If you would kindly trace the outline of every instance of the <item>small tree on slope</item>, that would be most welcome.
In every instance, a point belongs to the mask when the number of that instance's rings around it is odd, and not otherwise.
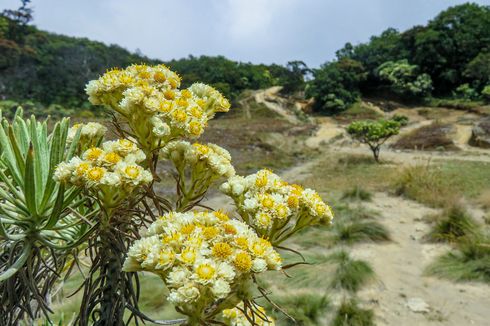
[[[379,154],[381,145],[385,143],[390,137],[399,134],[400,124],[398,121],[380,119],[376,121],[366,120],[353,122],[347,127],[347,131],[352,137],[360,142],[368,145],[373,153],[374,158],[379,164]]]

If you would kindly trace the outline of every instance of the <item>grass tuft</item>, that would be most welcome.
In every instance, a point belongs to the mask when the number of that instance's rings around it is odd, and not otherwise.
[[[430,275],[434,275],[443,278],[455,281],[478,281],[490,284],[490,237],[486,236],[478,236],[476,237],[469,237],[460,241],[458,248],[441,256],[427,268],[426,272]]]
[[[264,306],[268,311],[272,311],[272,316],[278,325],[297,325],[312,326],[320,324],[320,320],[330,308],[330,303],[328,299],[325,295],[314,294],[312,293],[289,295],[286,293],[279,297],[275,296],[273,300],[276,304],[288,314],[295,319],[296,322],[293,321],[269,303]]]
[[[454,242],[463,237],[475,235],[478,233],[478,225],[464,207],[458,204],[456,204],[451,206],[440,215],[436,217],[435,225],[433,226],[431,230],[426,236],[429,241],[438,242]]]
[[[332,322],[331,321],[331,326],[374,326],[374,311],[367,309],[363,309],[359,306],[355,300],[351,300],[347,301],[344,301],[339,308]]]
[[[342,199],[351,199],[361,201],[371,201],[372,199],[372,193],[364,189],[357,185],[352,188],[353,189],[346,190],[343,194]]]
[[[365,242],[378,242],[389,241],[390,239],[389,231],[381,224],[375,221],[346,220],[348,221],[336,221],[331,231],[331,241],[335,244],[345,244],[350,245]]]
[[[336,267],[329,285],[333,289],[342,289],[354,293],[361,289],[365,285],[374,278],[375,274],[371,266],[366,261],[352,259],[347,251],[342,250],[333,254],[332,254],[327,258],[329,262],[336,264]]]
[[[427,165],[416,165],[403,168],[400,172],[394,183],[395,191],[396,195],[402,195],[408,198],[433,207],[443,207],[455,201],[458,193],[448,179],[444,177],[444,176],[440,169]]]

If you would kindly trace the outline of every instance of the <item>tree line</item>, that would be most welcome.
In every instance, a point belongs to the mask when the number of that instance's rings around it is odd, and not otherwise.
[[[315,99],[314,109],[318,112],[332,114],[347,109],[363,96],[391,97],[401,101],[418,102],[433,97],[471,100],[490,99],[490,6],[469,3],[448,8],[423,26],[415,26],[403,32],[390,28],[366,42],[355,45],[348,43],[336,53],[336,59],[326,63],[316,69],[310,69],[301,61],[291,61],[286,66],[274,64],[269,65],[238,62],[219,56],[191,56],[166,63],[183,77],[184,85],[199,81],[212,85],[233,101],[246,89],[260,89],[278,85],[283,86],[283,93],[304,95]],[[24,101],[29,100],[46,105],[60,104],[67,107],[88,107],[84,90],[84,86],[88,80],[95,79],[111,67],[124,67],[132,63],[158,64],[162,61],[149,58],[139,53],[133,53],[117,45],[107,45],[84,38],[69,37],[42,31],[32,25],[32,11],[29,6],[30,0],[23,0],[20,8],[16,10],[5,10],[0,16],[0,99]]]

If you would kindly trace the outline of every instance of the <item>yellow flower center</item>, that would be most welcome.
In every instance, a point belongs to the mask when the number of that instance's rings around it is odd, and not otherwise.
[[[185,89],[181,91],[181,96],[186,99],[190,99],[192,96],[192,95],[191,91],[190,91],[186,89]]]
[[[252,244],[250,249],[254,254],[255,255],[260,257],[264,255],[266,252],[271,246],[270,242],[264,239],[259,239],[259,240],[255,242]]]
[[[176,121],[181,122],[185,122],[187,119],[187,115],[185,111],[181,110],[175,110],[173,114],[173,117]]]
[[[171,90],[166,90],[164,93],[164,97],[168,100],[172,100],[175,99],[175,92]]]
[[[176,102],[178,106],[183,107],[187,107],[188,105],[188,101],[184,98],[179,98]]]
[[[87,171],[87,178],[92,181],[97,181],[101,180],[105,173],[105,171],[103,168],[97,167],[93,167]]]
[[[208,146],[197,143],[194,143],[193,145],[196,150],[197,148],[197,150],[201,155],[205,155],[209,153],[210,149]]]
[[[195,121],[191,122],[190,122],[189,126],[189,130],[191,134],[197,136],[201,134],[202,132],[202,127],[200,123]]]
[[[104,156],[104,160],[109,163],[111,164],[115,164],[119,162],[121,159],[121,158],[117,153],[113,152],[109,152]]]
[[[295,195],[289,196],[287,202],[289,207],[293,208],[297,208],[299,205],[299,198]]]
[[[79,176],[83,176],[90,167],[90,164],[86,162],[83,162],[79,164],[76,169],[76,174]]]
[[[274,205],[274,201],[270,196],[266,196],[262,199],[261,203],[263,207],[268,208],[272,208]]]
[[[265,213],[261,213],[257,218],[257,223],[264,228],[268,228],[271,224],[271,217],[269,214]]]
[[[118,141],[119,145],[125,149],[128,149],[126,150],[132,149],[134,144],[130,141],[126,139],[119,139]]]
[[[205,280],[210,280],[215,274],[215,268],[207,263],[199,265],[196,269],[196,273],[199,278]]]
[[[159,108],[160,112],[167,113],[171,111],[173,107],[173,102],[167,101],[163,101],[165,102],[160,103]]]
[[[199,119],[202,117],[203,113],[203,111],[198,107],[196,106],[191,108],[191,115],[196,118]]]
[[[241,248],[243,249],[247,249],[248,247],[248,239],[244,237],[237,237],[235,240],[236,245]]]
[[[239,270],[243,272],[247,272],[251,270],[252,264],[252,260],[249,254],[245,252],[240,252],[235,256],[234,263],[235,267]]]
[[[226,234],[230,234],[233,235],[237,233],[237,231],[235,227],[233,225],[229,224],[224,224],[223,227],[224,231]]]
[[[132,179],[136,179],[140,174],[140,170],[135,166],[127,166],[124,170],[126,176]]]
[[[210,227],[203,227],[202,231],[203,237],[207,239],[211,239],[215,237],[219,234],[219,229],[213,226],[208,226]]]
[[[206,101],[203,99],[199,99],[195,102],[197,103],[199,107],[203,108],[206,104]]]
[[[166,77],[164,73],[159,71],[155,72],[155,73],[153,77],[156,82],[161,83],[165,82],[166,81]]]
[[[227,214],[220,210],[218,210],[213,213],[219,220],[224,222],[229,220],[229,216]]]
[[[267,175],[263,174],[262,174],[258,176],[257,177],[255,183],[256,186],[260,188],[265,187],[267,185],[268,181]]]
[[[177,80],[176,80],[173,78],[169,78],[168,81],[170,85],[173,89],[177,88],[178,84]]]
[[[181,259],[184,263],[189,264],[195,263],[194,262],[196,257],[196,253],[194,250],[190,249],[184,249],[181,254]]]
[[[86,153],[86,159],[91,161],[95,161],[96,160],[102,155],[103,151],[102,149],[94,147],[93,147],[89,149],[88,149]]]
[[[182,227],[180,232],[186,235],[190,235],[195,229],[196,226],[193,224],[187,224]]]
[[[139,77],[145,79],[151,78],[150,77],[150,73],[147,71],[142,71],[139,73]]]
[[[287,207],[283,204],[278,204],[276,208],[276,212],[278,217],[281,219],[283,219],[287,217],[288,212]]]
[[[226,243],[222,242],[219,242],[213,245],[212,252],[213,256],[223,259],[227,258],[228,257],[232,254],[232,249],[230,245]]]

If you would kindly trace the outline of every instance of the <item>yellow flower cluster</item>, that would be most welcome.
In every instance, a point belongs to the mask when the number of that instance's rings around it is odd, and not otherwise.
[[[289,184],[269,170],[261,170],[255,174],[246,177],[238,176],[233,176],[221,186],[221,190],[233,199],[243,220],[250,225],[261,235],[271,240],[274,244],[278,244],[296,232],[307,226],[323,222],[329,223],[333,217],[331,209],[313,189],[303,189],[300,185]]]
[[[54,179],[58,181],[83,187],[92,191],[102,200],[107,207],[115,207],[125,199],[137,187],[152,181],[152,174],[137,164],[145,159],[145,155],[132,141],[125,139],[119,139],[121,140],[109,141],[102,143],[102,148],[96,147],[92,147],[85,151],[80,159],[77,155],[67,162],[63,162],[58,165],[54,173]]]
[[[123,70],[116,69],[109,71],[97,80],[90,81],[86,87],[86,91],[92,104],[109,106],[120,114],[127,122],[144,150],[148,152],[165,145],[169,140],[177,138],[196,138],[201,135],[208,121],[218,112],[227,112],[231,104],[216,89],[204,84],[196,83],[186,89],[180,90],[180,77],[164,65],[151,66],[143,65],[132,65]]]
[[[82,150],[84,150],[94,146],[97,146],[107,131],[106,127],[98,123],[94,122],[88,122],[90,123],[82,124],[84,123],[74,124],[68,131],[67,138],[67,142],[70,143],[72,142],[78,131],[80,131],[79,146]]]
[[[231,309],[227,309],[223,310],[222,314],[226,325],[231,326],[274,326],[275,324],[274,319],[266,315],[264,307],[258,306],[256,307],[257,312],[253,312],[249,309],[247,311],[248,319],[244,312],[243,301],[236,307]],[[254,324],[253,325],[249,320],[252,320]]]
[[[231,156],[227,150],[217,145],[210,143],[206,145],[195,143],[191,145],[189,142],[183,141],[172,141],[166,146],[161,151],[163,157],[172,161],[178,171],[183,171],[186,167],[190,167],[195,179],[206,179],[213,180],[219,177],[224,177],[228,178],[236,174],[234,168],[231,164]]]
[[[244,299],[242,294],[247,292],[253,274],[271,270],[280,270],[282,259],[267,240],[258,237],[254,231],[241,221],[231,219],[223,212],[194,211],[194,212],[179,213],[173,212],[161,217],[149,227],[147,236],[135,242],[130,248],[124,266],[124,271],[149,271],[161,276],[170,291],[168,300],[189,316],[198,316],[211,311],[217,302],[227,301],[226,307],[233,307]]]

